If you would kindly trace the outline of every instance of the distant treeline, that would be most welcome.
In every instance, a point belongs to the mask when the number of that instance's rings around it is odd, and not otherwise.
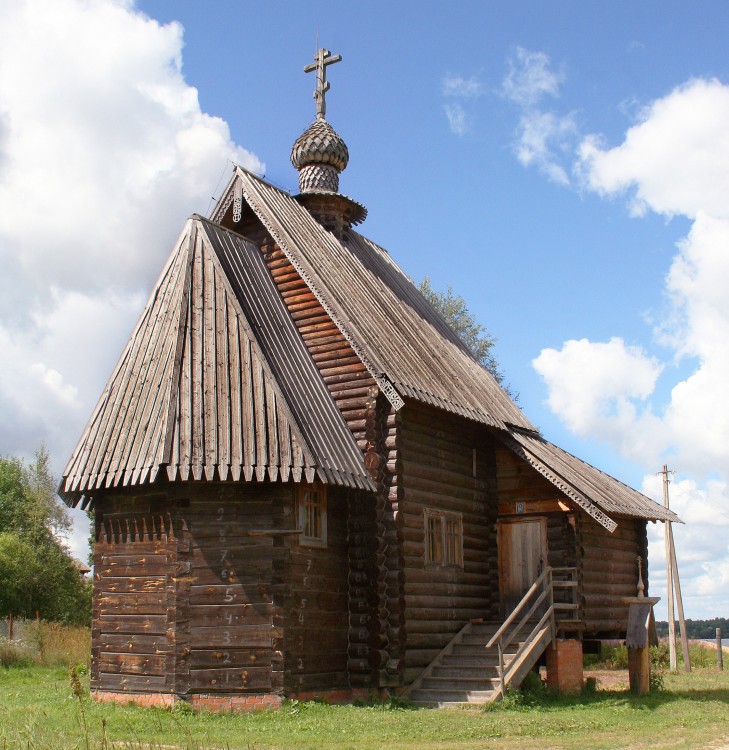
[[[714,618],[706,620],[698,620],[686,619],[686,623],[687,637],[691,639],[714,639],[716,636],[716,629],[720,627],[723,638],[729,638],[729,619],[725,618]],[[663,637],[668,636],[668,621],[657,621],[656,626],[659,637]],[[676,627],[676,632],[679,633],[679,627],[677,622]]]

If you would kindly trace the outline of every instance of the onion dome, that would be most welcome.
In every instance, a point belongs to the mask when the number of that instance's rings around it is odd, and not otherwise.
[[[291,162],[299,172],[299,187],[301,193],[316,191],[338,192],[339,173],[346,168],[349,158],[347,146],[342,139],[325,119],[317,118],[295,142],[291,152]]]

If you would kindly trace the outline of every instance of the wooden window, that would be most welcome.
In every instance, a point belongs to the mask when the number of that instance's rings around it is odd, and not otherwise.
[[[442,566],[456,566],[463,567],[463,543],[462,514],[426,509],[424,513],[425,535],[425,560],[426,564]]]
[[[326,491],[325,487],[321,485],[300,485],[297,490],[297,527],[301,531],[300,540],[301,544],[308,546],[327,547],[327,524]]]

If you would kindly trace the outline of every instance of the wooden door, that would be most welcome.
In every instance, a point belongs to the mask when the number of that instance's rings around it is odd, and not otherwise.
[[[546,524],[543,518],[513,521],[500,521],[498,537],[500,597],[502,617],[507,617],[519,603],[525,593],[541,572],[546,564],[547,553],[546,536]]]

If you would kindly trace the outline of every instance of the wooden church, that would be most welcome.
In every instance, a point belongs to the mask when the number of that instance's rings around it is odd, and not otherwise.
[[[366,208],[339,192],[339,175],[348,163],[348,147],[325,119],[326,67],[341,58],[321,49],[308,69],[317,72],[317,118],[294,144],[290,160],[299,173],[299,195],[292,196],[238,167],[210,219],[190,217],[64,472],[59,492],[68,504],[96,510],[91,686],[97,698],[161,705],[181,700],[219,710],[276,705],[285,697],[321,696],[346,700],[384,690],[407,693],[416,703],[439,704],[493,699],[549,651],[559,661],[561,643],[580,643],[626,635],[627,596],[635,596],[640,568],[647,583],[647,521],[679,519],[641,494],[547,441],[430,306],[386,251],[353,229],[366,218]]]

